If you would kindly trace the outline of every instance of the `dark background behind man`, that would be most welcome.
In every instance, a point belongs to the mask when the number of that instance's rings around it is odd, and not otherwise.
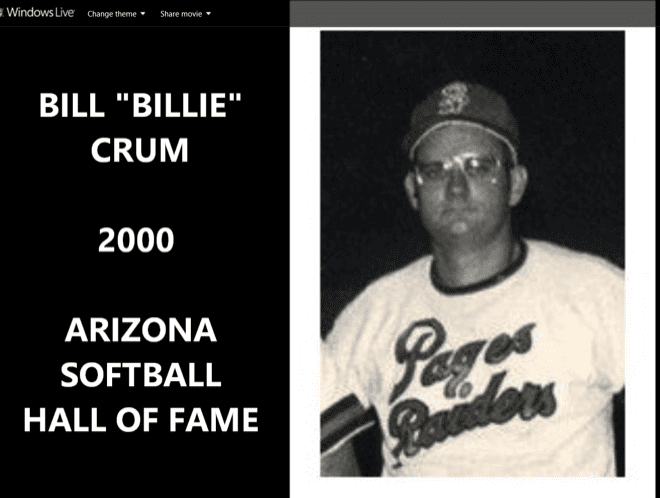
[[[402,183],[407,165],[400,146],[414,104],[440,85],[456,80],[472,81],[488,85],[506,98],[519,122],[521,141],[521,162],[527,166],[530,180],[521,204],[514,211],[514,229],[524,237],[547,240],[604,257],[624,268],[624,32],[372,32],[327,32],[322,34],[322,102],[321,233],[322,336],[328,333],[337,314],[368,282],[407,263],[429,251],[427,235],[406,200]],[[364,457],[379,451],[377,428],[357,438],[356,450],[366,475],[379,475],[380,461]],[[623,409],[616,403],[614,416],[617,433],[618,474],[623,475]]]

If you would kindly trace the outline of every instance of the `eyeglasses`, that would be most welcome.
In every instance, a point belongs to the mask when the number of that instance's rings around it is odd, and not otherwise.
[[[490,156],[478,156],[476,157],[470,157],[462,161],[456,160],[434,163],[425,165],[415,164],[415,170],[418,183],[422,184],[426,183],[431,184],[441,183],[449,178],[451,170],[458,164],[462,172],[470,178],[477,180],[490,180],[494,175],[502,166],[500,160]]]

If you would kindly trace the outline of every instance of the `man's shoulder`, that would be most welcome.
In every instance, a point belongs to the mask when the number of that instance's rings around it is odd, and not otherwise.
[[[384,295],[388,295],[393,292],[401,292],[407,288],[419,286],[429,279],[429,274],[432,255],[424,255],[400,268],[391,271],[382,275],[369,283],[359,295],[369,297],[380,297]]]
[[[425,255],[399,268],[384,274],[368,283],[346,306],[340,314],[340,318],[357,317],[375,312],[379,309],[387,308],[388,303],[401,300],[406,293],[415,291],[429,281],[429,274],[432,255]]]
[[[624,283],[625,271],[605,258],[594,254],[573,249],[550,242],[538,240],[526,240],[536,268],[543,272],[547,272],[548,278],[554,278],[571,281],[578,285],[594,281],[610,282],[614,283],[619,282]]]
[[[372,281],[345,306],[334,321],[334,323],[325,340],[330,349],[346,346],[352,347],[361,340],[372,336],[378,329],[377,325],[394,305],[400,304],[405,295],[413,292],[429,280],[429,269],[432,256],[426,255],[398,269],[389,272]]]

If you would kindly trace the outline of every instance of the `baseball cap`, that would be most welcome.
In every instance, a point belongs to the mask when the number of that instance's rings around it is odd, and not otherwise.
[[[423,101],[414,108],[411,121],[411,128],[404,140],[403,146],[410,160],[414,160],[414,156],[416,149],[425,137],[433,131],[442,127],[454,124],[464,124],[477,127],[489,133],[505,143],[511,151],[514,164],[518,164],[519,135],[517,123],[511,111],[504,98],[492,90],[479,84],[457,81],[436,90]]]

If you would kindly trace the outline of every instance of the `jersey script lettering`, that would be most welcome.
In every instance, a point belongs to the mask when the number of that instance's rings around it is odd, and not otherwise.
[[[485,391],[470,402],[456,404],[451,409],[439,411],[433,414],[423,401],[415,398],[404,399],[394,406],[390,412],[388,425],[389,433],[392,437],[399,440],[392,453],[396,459],[403,452],[408,458],[416,455],[422,447],[427,449],[451,436],[456,437],[465,431],[487,426],[492,423],[504,424],[519,414],[522,420],[529,421],[537,415],[548,417],[555,413],[557,404],[553,393],[554,381],[544,386],[526,382],[520,390],[510,386],[498,396],[498,392],[507,373],[506,369],[492,375]],[[436,319],[430,318],[413,322],[397,339],[394,353],[397,363],[406,365],[403,377],[394,386],[388,402],[392,404],[403,395],[415,376],[417,361],[428,361],[421,371],[419,379],[421,386],[429,387],[446,380],[444,395],[446,399],[468,398],[473,386],[465,381],[471,372],[480,353],[489,341],[483,340],[470,341],[454,351],[438,352],[446,340],[447,333],[443,325]],[[532,347],[532,331],[537,324],[530,323],[521,327],[511,336],[505,333],[496,336],[485,349],[484,360],[487,365],[496,365],[506,360],[513,353],[526,354]],[[408,343],[416,331],[423,331],[410,347]]]

